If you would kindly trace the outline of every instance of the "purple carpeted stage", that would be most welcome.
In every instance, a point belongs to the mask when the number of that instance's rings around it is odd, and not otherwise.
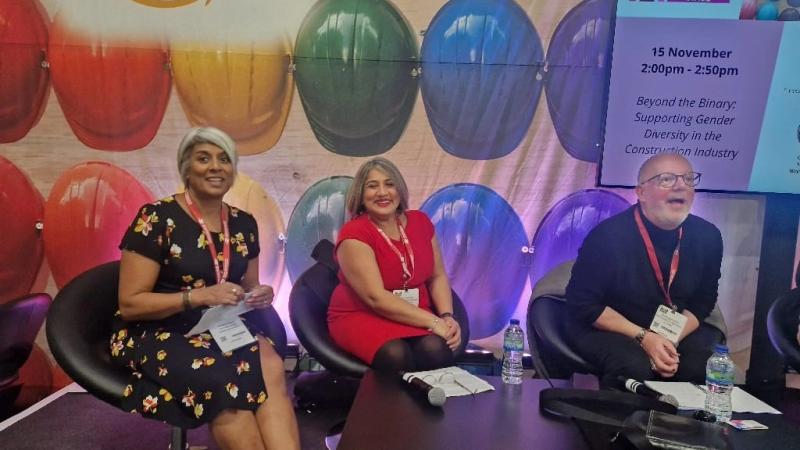
[[[145,420],[138,416],[121,411],[93,397],[77,385],[73,384],[57,392],[28,409],[0,423],[0,450],[33,450],[56,449],[63,450],[102,450],[167,449],[170,439],[170,427],[166,424],[152,420]],[[312,450],[325,450],[324,440],[329,430],[345,419],[348,410],[319,408],[312,411],[296,410],[300,429],[302,448]],[[188,431],[188,441],[191,449],[206,448],[210,450],[218,449],[205,426]],[[290,391],[294,383],[290,380]]]

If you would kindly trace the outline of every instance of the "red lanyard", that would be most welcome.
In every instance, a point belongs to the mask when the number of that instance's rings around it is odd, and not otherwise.
[[[678,230],[678,242],[672,256],[670,267],[669,278],[667,286],[665,287],[663,276],[655,251],[652,241],[646,228],[642,220],[639,208],[634,211],[635,220],[640,234],[644,242],[650,264],[655,274],[656,279],[664,295],[667,305],[674,309],[676,308],[671,299],[669,291],[673,282],[679,266],[680,255],[679,251],[683,233],[682,226]]]
[[[408,281],[412,278],[415,264],[415,259],[412,247],[403,227],[400,220],[399,216],[396,216],[396,221],[399,232],[406,251],[409,257],[410,269],[405,257],[399,249],[395,246],[391,240],[379,226],[374,221],[372,222],[375,227],[395,254],[399,257],[403,272],[403,287],[405,288]]]
[[[220,217],[223,230],[223,248],[222,271],[219,267],[218,254],[213,236],[206,224],[200,212],[191,199],[191,197],[187,191],[184,196],[188,207],[192,215],[200,226],[207,242],[209,250],[211,254],[216,276],[217,284],[224,282],[228,277],[230,261],[230,236],[227,217],[224,206],[220,209]]]

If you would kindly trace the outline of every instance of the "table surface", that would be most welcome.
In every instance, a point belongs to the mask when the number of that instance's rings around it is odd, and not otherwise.
[[[539,392],[550,385],[543,379],[525,379],[521,385],[505,385],[499,377],[481,377],[494,386],[496,390],[469,396],[448,398],[442,408],[432,407],[412,392],[396,377],[378,376],[370,370],[364,377],[345,425],[338,450],[394,450],[505,449],[530,448],[579,450],[588,448],[579,431],[571,422],[543,417],[539,411]],[[569,387],[570,383],[564,380],[553,380],[555,387]]]
[[[354,403],[348,416],[339,445],[339,450],[360,450],[364,449],[385,450],[515,449],[520,448],[565,449],[588,449],[577,427],[570,421],[547,418],[539,413],[539,393],[550,385],[543,379],[524,379],[522,385],[504,385],[499,377],[481,377],[494,386],[496,390],[472,396],[448,398],[442,408],[431,407],[395,377],[379,376],[369,370],[362,381]],[[800,432],[798,425],[787,420],[784,415],[734,413],[734,418],[753,419],[769,426],[769,430],[740,431],[725,425],[726,431],[735,449],[763,450],[768,449],[800,449]],[[554,387],[569,387],[592,388],[566,380],[552,380]]]

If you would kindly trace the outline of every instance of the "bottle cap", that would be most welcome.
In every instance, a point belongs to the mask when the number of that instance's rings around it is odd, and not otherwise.
[[[716,344],[714,348],[714,352],[719,353],[725,354],[729,353],[729,351],[728,347],[724,344]]]
[[[513,325],[519,325],[520,323],[521,322],[517,319],[510,319],[510,324]]]

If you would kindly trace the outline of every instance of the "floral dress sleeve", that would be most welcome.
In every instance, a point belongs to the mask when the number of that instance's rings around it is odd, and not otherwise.
[[[172,219],[163,216],[160,206],[160,202],[152,204],[147,204],[141,207],[129,228],[127,230],[119,246],[120,250],[127,250],[140,254],[157,262],[161,265],[167,255],[164,245],[164,234],[169,232],[175,225],[170,223]]]

